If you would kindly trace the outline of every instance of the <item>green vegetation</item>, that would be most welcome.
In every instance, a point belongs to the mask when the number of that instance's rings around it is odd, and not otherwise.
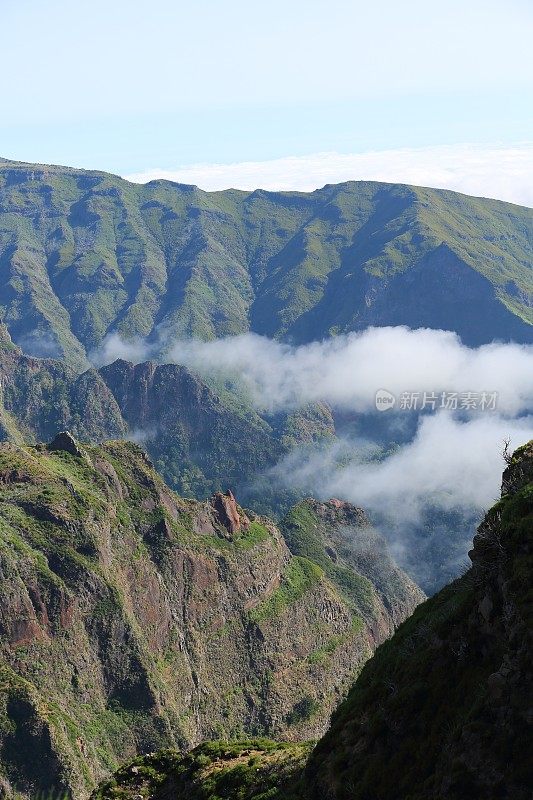
[[[170,751],[137,759],[118,771],[112,780],[102,786],[93,796],[92,800],[116,800],[132,798],[134,791],[136,796],[156,800],[171,796],[177,798],[185,797],[189,800],[272,800],[296,800],[300,797],[303,770],[311,745],[303,744],[277,743],[262,739],[229,742],[225,741],[208,743],[185,755]]]
[[[246,528],[242,528],[238,535],[234,538],[234,542],[237,547],[246,550],[250,549],[268,540],[271,536],[271,535],[267,528],[261,523],[254,519]]]
[[[313,738],[322,732],[340,692],[371,652],[363,629],[384,636],[393,621],[382,606],[356,628],[354,611],[316,562],[290,553],[272,521],[241,509],[230,494],[202,502],[182,499],[165,485],[142,450],[132,442],[111,441],[99,446],[82,445],[66,433],[50,445],[22,446],[3,442],[0,451],[0,771],[20,800],[31,800],[39,793],[70,791],[73,797],[86,797],[103,773],[111,774],[125,758],[170,747],[186,749],[200,739],[277,734]],[[289,771],[294,746],[263,745],[247,759],[258,759],[266,781],[284,758]],[[227,774],[220,770],[220,790],[259,774],[255,769],[244,775],[240,756]],[[311,658],[323,648],[331,655],[333,642],[338,642],[339,661]],[[256,797],[253,781],[243,797]]]
[[[364,667],[347,698],[334,714],[330,729],[312,751],[310,745],[276,744],[262,741],[206,743],[186,756],[170,752],[140,758],[123,768],[94,794],[94,800],[134,799],[241,800],[389,800],[396,797],[410,800],[521,799],[529,796],[533,778],[530,754],[530,711],[528,699],[531,695],[533,594],[531,587],[533,518],[533,441],[510,457],[504,476],[502,498],[487,514],[474,541],[471,570],[418,608],[389,641],[383,643]],[[294,723],[313,718],[318,705],[311,695],[303,695],[289,714]],[[341,641],[333,636],[322,649],[322,654],[332,653]],[[298,509],[291,517],[309,523],[308,509]],[[319,650],[310,659],[319,660]]]
[[[87,366],[87,354],[113,329],[128,337],[149,335],[163,324],[169,338],[197,336],[205,340],[249,331],[306,342],[372,325],[400,324],[454,329],[471,345],[499,338],[528,342],[533,340],[531,273],[532,210],[493,200],[469,197],[446,191],[371,182],[354,182],[326,186],[312,193],[254,192],[209,192],[160,181],[140,186],[103,173],[1,161],[0,166],[0,222],[3,275],[1,316],[16,340],[35,353],[62,356],[77,368]],[[426,302],[410,287],[420,286]]]
[[[342,504],[338,507],[331,503],[320,503],[312,498],[297,503],[279,523],[285,539],[292,553],[310,560],[319,565],[329,579],[357,615],[367,619],[371,617],[380,601],[379,594],[397,598],[400,603],[406,588],[406,576],[393,564],[387,551],[380,539],[360,510],[349,504]],[[366,544],[363,550],[358,545],[358,539],[365,536]]]
[[[294,556],[282,574],[280,585],[270,596],[250,612],[251,619],[257,622],[262,622],[276,618],[286,610],[294,603],[299,600],[322,579],[323,571],[318,565],[305,558]]]

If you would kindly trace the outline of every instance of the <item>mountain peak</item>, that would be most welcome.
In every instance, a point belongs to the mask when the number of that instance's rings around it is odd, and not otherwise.
[[[59,451],[65,452],[77,457],[83,457],[84,454],[73,435],[68,431],[63,431],[58,433],[51,443],[48,445],[47,449],[52,452]]]

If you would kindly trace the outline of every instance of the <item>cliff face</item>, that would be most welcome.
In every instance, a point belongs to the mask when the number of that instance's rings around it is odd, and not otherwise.
[[[95,800],[146,798],[150,800],[208,800],[214,796],[227,800],[261,800],[266,795],[273,800],[511,800],[530,800],[533,775],[531,752],[533,708],[533,599],[531,588],[533,562],[533,441],[516,451],[503,475],[502,499],[488,512],[475,537],[470,571],[419,607],[388,641],[381,645],[365,666],[349,694],[334,715],[330,728],[308,757],[305,745],[294,746],[262,741],[206,744],[186,756],[169,751],[125,766],[95,792]],[[308,502],[307,511],[335,523],[334,506]]]
[[[377,652],[334,717],[331,728],[313,753],[308,771],[312,796],[356,800],[383,800],[393,797],[408,797],[417,800],[462,800],[466,797],[487,800],[527,800],[533,783],[531,754],[533,678],[533,604],[530,584],[533,568],[533,441],[516,451],[503,475],[502,498],[487,514],[475,537],[470,571],[419,608]]]
[[[312,498],[307,498],[296,505],[288,512],[279,525],[292,554],[309,558],[319,564],[339,590],[360,604],[366,595],[372,608],[379,607],[382,619],[391,626],[390,631],[414,611],[413,598],[420,602],[426,597],[418,588],[392,560],[386,542],[371,525],[363,509],[334,498],[326,502],[320,502]],[[354,581],[354,573],[360,578]]]
[[[285,451],[280,437],[275,435],[270,425],[254,412],[230,408],[197,376],[184,367],[173,364],[156,365],[150,362],[135,364],[120,360],[100,370],[101,376],[111,391],[129,430],[142,440],[161,473],[180,493],[202,497],[226,484],[235,488],[272,465]]]
[[[0,686],[0,770],[5,783],[26,796],[64,789],[80,800],[124,758],[166,747],[187,747],[209,738],[267,734],[292,739],[315,738],[325,730],[330,713],[374,648],[391,630],[392,620],[374,587],[353,569],[353,580],[370,590],[359,599],[338,586],[315,560],[291,554],[279,530],[269,520],[241,510],[230,492],[203,502],[181,499],[167,488],[141,450],[132,443],[111,442],[99,447],[81,446],[65,433],[49,446],[25,447],[7,443],[0,446]],[[414,606],[420,594],[405,580]]]
[[[96,441],[124,436],[127,428],[113,395],[96,370],[89,370],[80,375],[61,361],[51,358],[35,358],[24,355],[20,349],[13,344],[5,326],[0,325],[0,439],[15,441],[41,441],[50,439],[59,430],[67,427],[83,439]]]

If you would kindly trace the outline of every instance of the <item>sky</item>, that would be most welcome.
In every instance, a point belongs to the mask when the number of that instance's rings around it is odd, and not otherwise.
[[[0,115],[0,155],[7,158],[107,170],[139,181],[160,175],[214,189],[230,186],[307,189],[338,180],[369,178],[445,186],[532,205],[533,121],[533,62],[529,54],[533,30],[533,7],[529,0],[450,0],[438,4],[420,0],[361,2],[357,0],[271,0],[267,3],[236,0],[198,0],[194,2],[101,0],[80,4],[65,0],[0,0],[0,19],[4,33],[0,57],[2,100]]]

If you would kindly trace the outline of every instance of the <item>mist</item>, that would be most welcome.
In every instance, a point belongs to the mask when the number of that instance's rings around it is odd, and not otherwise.
[[[533,414],[515,420],[495,415],[479,415],[472,419],[460,420],[447,411],[420,417],[415,437],[384,458],[376,442],[357,439],[340,439],[316,451],[305,448],[293,451],[273,468],[267,478],[270,485],[294,490],[301,495],[310,495],[322,500],[339,497],[363,508],[386,539],[396,562],[406,570],[429,595],[451,581],[469,564],[467,555],[476,528],[486,511],[500,496],[501,474],[506,465],[501,453],[507,440],[511,450],[533,438]]]
[[[402,326],[376,328],[299,346],[293,346],[251,333],[206,342],[194,339],[171,342],[161,333],[156,344],[140,339],[125,341],[116,332],[107,336],[99,349],[92,354],[92,361],[100,366],[121,357],[136,362],[154,357],[182,364],[201,375],[235,379],[245,387],[255,408],[261,411],[273,412],[295,408],[310,402],[325,401],[335,408],[364,412],[374,409],[377,390],[387,390],[399,398],[402,393],[482,392],[497,393],[497,411],[512,416],[533,409],[533,345],[494,343],[475,348],[465,347],[454,332],[429,329],[412,330]]]
[[[273,487],[323,499],[338,497],[363,507],[377,524],[392,549],[396,560],[429,592],[456,576],[465,562],[476,523],[499,496],[505,440],[509,440],[511,449],[533,438],[533,346],[495,342],[478,348],[467,348],[452,331],[389,327],[375,328],[301,346],[294,346],[250,333],[214,341],[182,340],[172,342],[160,335],[158,345],[138,340],[126,343],[115,334],[105,340],[98,357],[105,361],[118,357],[141,360],[148,356],[185,365],[207,379],[211,376],[239,385],[257,411],[268,414],[291,410],[316,401],[328,402],[338,420],[343,414],[357,420],[357,435],[337,424],[337,436],[328,442],[295,449],[258,480],[255,496],[261,496],[261,480]],[[442,409],[438,400],[443,393],[469,393],[481,396],[484,392],[494,394],[495,404],[489,408]],[[403,393],[433,393],[437,400],[432,410],[403,411],[400,399]],[[376,394],[381,389],[395,397],[395,405],[385,411],[376,411]],[[381,426],[376,434],[376,419]]]
[[[533,415],[513,420],[496,415],[479,416],[470,420],[458,420],[449,411],[421,417],[415,438],[384,458],[374,458],[368,442],[340,440],[314,453],[304,450],[295,450],[276,465],[271,474],[274,479],[289,487],[301,487],[321,499],[338,496],[372,511],[386,512],[387,516],[402,523],[420,523],[423,509],[430,504],[446,511],[484,509],[492,505],[499,496],[502,469],[505,465],[502,456],[504,442],[509,439],[512,447],[516,447],[533,437]],[[346,464],[346,454],[351,451],[351,459]]]
[[[270,412],[294,408],[309,402],[326,401],[333,407],[362,412],[374,409],[376,392],[383,388],[398,397],[405,392],[479,392],[498,392],[498,411],[513,415],[533,408],[533,346],[495,343],[475,349],[464,346],[455,333],[428,329],[411,330],[405,327],[368,328],[368,330],[296,347],[250,333],[205,343],[196,340],[175,342],[169,352],[170,358],[202,374],[237,378],[245,385],[256,408]]]

